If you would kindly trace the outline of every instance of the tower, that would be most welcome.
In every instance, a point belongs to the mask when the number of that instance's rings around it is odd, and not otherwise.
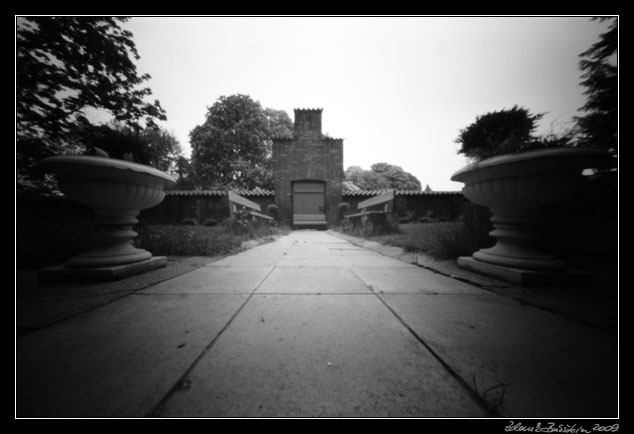
[[[294,131],[292,139],[274,139],[273,146],[272,164],[276,202],[285,221],[296,227],[324,227],[336,223],[338,205],[341,201],[343,174],[343,139],[324,138],[322,132],[322,109],[294,109]]]

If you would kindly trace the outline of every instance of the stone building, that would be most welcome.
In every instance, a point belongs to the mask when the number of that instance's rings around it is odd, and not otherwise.
[[[285,221],[296,227],[321,227],[336,224],[338,204],[342,201],[342,183],[344,174],[343,163],[343,139],[326,138],[322,134],[322,109],[294,109],[294,133],[292,139],[275,139],[273,144],[272,167],[274,180],[275,200]]]

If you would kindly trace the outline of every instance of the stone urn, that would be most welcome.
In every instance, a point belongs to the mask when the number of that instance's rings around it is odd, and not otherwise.
[[[151,262],[152,254],[145,250],[134,247],[132,242],[137,234],[132,228],[138,221],[136,217],[140,211],[157,205],[165,198],[164,189],[175,184],[174,178],[154,168],[122,160],[93,156],[57,156],[43,159],[41,163],[47,170],[57,175],[59,187],[66,197],[91,207],[95,210],[98,234],[97,247],[93,250],[69,259],[64,265],[69,269],[91,269],[107,267],[116,267],[145,262]],[[151,268],[164,265],[165,261],[163,257],[163,264],[154,264]]]
[[[600,150],[584,148],[549,148],[516,154],[502,155],[468,165],[454,174],[451,179],[465,184],[462,190],[464,196],[472,202],[487,207],[493,214],[491,220],[495,229],[489,234],[497,241],[493,247],[479,250],[470,258],[462,257],[457,261],[460,266],[522,284],[530,283],[527,278],[538,276],[547,277],[535,283],[547,283],[552,274],[567,271],[566,263],[555,255],[542,252],[534,247],[538,236],[539,212],[544,206],[570,197],[582,191],[587,178],[582,175],[583,169],[602,167],[609,162],[609,153]],[[521,273],[525,269],[530,273]]]

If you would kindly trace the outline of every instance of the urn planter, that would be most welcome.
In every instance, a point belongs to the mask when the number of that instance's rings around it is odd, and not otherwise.
[[[600,150],[580,148],[551,148],[515,154],[502,155],[468,165],[454,174],[451,179],[465,184],[462,190],[464,196],[472,202],[485,206],[491,211],[494,230],[489,234],[497,241],[493,247],[479,250],[470,257],[460,257],[457,265],[485,274],[490,274],[522,285],[555,284],[578,280],[583,277],[578,273],[568,272],[566,263],[555,255],[542,252],[534,246],[538,237],[539,211],[545,206],[575,195],[583,190],[586,180],[582,173],[584,169],[602,167],[609,161],[609,153]]]
[[[98,280],[112,280],[166,265],[166,257],[153,258],[150,252],[135,247],[132,242],[137,234],[132,228],[138,221],[136,217],[140,211],[158,205],[165,197],[164,189],[175,184],[174,180],[168,175],[154,168],[126,161],[108,158],[91,156],[58,156],[44,159],[40,162],[47,170],[57,175],[59,187],[66,197],[91,207],[95,211],[98,239],[96,248],[72,258],[66,262],[64,267],[57,267],[57,274],[66,277],[94,278]]]

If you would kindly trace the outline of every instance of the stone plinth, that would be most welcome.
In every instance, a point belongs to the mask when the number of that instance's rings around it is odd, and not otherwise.
[[[542,150],[498,156],[469,165],[454,174],[451,179],[465,183],[463,193],[467,199],[490,209],[493,215],[491,219],[495,229],[489,234],[498,241],[493,247],[479,250],[470,258],[460,258],[458,265],[520,284],[557,284],[576,279],[576,274],[567,270],[567,264],[555,255],[540,251],[534,247],[539,236],[537,229],[539,222],[538,213],[544,206],[570,197],[582,191],[587,181],[582,174],[584,169],[602,167],[607,163],[609,156],[605,151],[576,148],[553,148]]]
[[[472,257],[459,257],[457,261],[458,266],[467,270],[486,275],[496,277],[500,279],[517,285],[524,286],[592,286],[593,282],[592,276],[589,272],[578,270],[571,270],[565,269],[561,271],[531,270],[515,268],[497,265],[477,260]]]
[[[57,282],[80,281],[112,281],[143,273],[166,266],[168,259],[164,256],[157,256],[142,261],[129,264],[96,268],[71,268],[65,265],[47,268],[39,270],[38,275],[38,280],[42,282]]]
[[[138,223],[137,216],[141,210],[153,207],[161,202],[165,196],[164,188],[175,185],[174,180],[168,175],[154,168],[121,160],[90,156],[60,156],[43,159],[41,164],[58,176],[59,186],[64,195],[94,209],[96,215],[97,233],[97,246],[92,250],[74,257],[67,261],[64,267],[57,269],[57,277],[66,276],[70,278],[81,277],[82,281],[92,277],[96,280],[112,280],[165,265],[165,258],[152,259],[152,254],[146,250],[135,247],[133,241],[137,234],[132,228]],[[42,270],[45,279],[51,270]]]

